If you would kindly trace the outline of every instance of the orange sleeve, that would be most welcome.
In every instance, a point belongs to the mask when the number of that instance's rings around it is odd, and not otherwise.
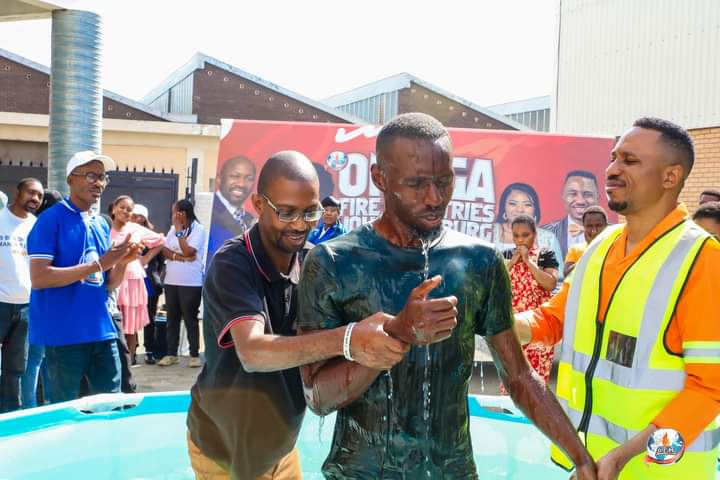
[[[538,308],[525,313],[530,322],[532,333],[532,338],[531,342],[536,342],[548,345],[554,345],[562,339],[563,330],[564,310],[569,288],[569,284],[564,281],[561,289],[557,294]]]
[[[572,245],[568,250],[565,260],[565,264],[572,263],[577,263],[577,262],[582,255],[582,251],[574,246],[576,245]]]
[[[682,353],[683,349],[699,347],[707,349],[708,355],[704,357],[685,355],[687,377],[684,389],[660,412],[653,422],[658,428],[671,428],[677,430],[688,445],[693,442],[712,420],[720,414],[720,357],[716,354],[720,345],[720,329],[717,322],[720,317],[720,285],[717,281],[717,273],[720,269],[720,244],[711,239],[700,252],[677,306],[676,314],[673,318],[666,337],[666,343],[669,349],[675,353]],[[706,342],[692,344],[687,342]]]

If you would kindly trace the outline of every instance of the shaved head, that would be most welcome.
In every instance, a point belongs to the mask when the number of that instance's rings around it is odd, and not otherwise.
[[[301,181],[312,183],[319,184],[317,173],[312,163],[306,156],[299,152],[290,150],[278,152],[272,155],[261,169],[258,181],[258,193],[262,194],[266,194],[268,189],[278,178],[282,178],[293,181]]]

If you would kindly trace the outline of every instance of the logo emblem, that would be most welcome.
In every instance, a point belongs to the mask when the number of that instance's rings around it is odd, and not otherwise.
[[[647,450],[648,454],[645,461],[654,463],[667,465],[675,463],[681,459],[685,449],[685,442],[679,433],[673,429],[659,429],[650,435],[647,444]]]
[[[86,276],[82,281],[82,283],[87,285],[94,286],[99,286],[103,285],[104,278],[101,272],[96,271]],[[81,259],[80,263],[94,262],[100,258],[96,250],[92,249],[87,249]]]
[[[348,159],[347,155],[343,152],[338,151],[334,151],[329,154],[327,158],[326,163],[332,170],[338,171],[343,169],[348,163]]]

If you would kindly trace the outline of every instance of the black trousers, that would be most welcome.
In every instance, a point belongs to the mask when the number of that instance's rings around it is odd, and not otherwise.
[[[177,286],[173,285],[164,285],[167,311],[167,354],[173,356],[177,356],[179,343],[180,324],[181,318],[185,322],[190,350],[190,356],[195,357],[199,357],[199,324],[198,317],[201,298],[202,287]]]
[[[144,327],[144,347],[147,354],[151,354],[154,358],[159,359],[166,355],[167,347],[167,343],[166,322],[155,322],[159,298],[159,295],[148,297],[148,312],[150,323]]]
[[[121,368],[121,391],[124,393],[134,393],[136,390],[136,385],[132,376],[131,365],[132,363],[131,356],[122,327],[122,317],[113,315],[113,321],[118,333],[117,346],[119,353]]]
[[[27,367],[28,349],[28,314],[29,308],[28,304],[12,304],[0,302],[0,352],[1,356],[0,367],[0,413],[18,410],[21,405],[21,379]]]

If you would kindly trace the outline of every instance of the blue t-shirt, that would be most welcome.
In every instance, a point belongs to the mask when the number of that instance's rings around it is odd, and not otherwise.
[[[108,295],[105,286],[105,274],[94,273],[80,281],[59,288],[32,289],[30,300],[29,343],[38,345],[57,346],[94,342],[115,339],[117,336],[107,304]],[[41,213],[28,237],[27,248],[30,259],[49,259],[54,267],[69,267],[99,259],[111,246],[108,223],[100,216],[81,211],[71,203],[68,198]]]

